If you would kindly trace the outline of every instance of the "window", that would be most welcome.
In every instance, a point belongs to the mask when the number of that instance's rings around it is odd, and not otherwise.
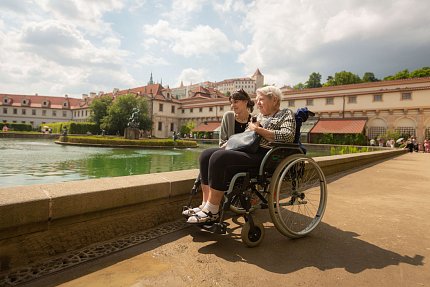
[[[162,122],[158,122],[158,131],[162,131]]]
[[[3,108],[3,113],[6,114],[8,113],[8,109],[7,108]]]
[[[295,103],[295,101],[293,100],[288,100],[288,106],[290,107],[294,107]]]
[[[209,107],[209,112],[212,112],[213,111],[213,107]]]
[[[18,113],[16,108],[13,109],[13,114],[17,114]]]
[[[63,107],[67,107],[68,105],[67,101],[66,103],[65,101],[63,104]]]
[[[193,108],[191,108],[190,111],[190,113],[193,113]]]
[[[411,94],[412,93],[402,93],[401,96],[401,100],[410,100],[412,99]]]
[[[313,106],[313,99],[307,99],[306,101],[306,105],[309,106]]]
[[[174,115],[175,111],[175,106],[171,106],[171,113],[173,113]]]
[[[416,132],[415,128],[411,127],[399,127],[394,130],[398,132],[404,137],[415,136],[416,136]]]
[[[224,107],[220,107],[220,109],[218,110],[223,111],[224,109]]]
[[[326,98],[326,105],[333,105],[334,103],[334,98],[332,97],[328,98]]]
[[[52,111],[52,116],[56,117],[57,115],[56,111],[54,111],[56,110]]]
[[[36,110],[34,109],[32,109],[32,115],[36,115]]]
[[[88,110],[85,110],[85,115],[87,118],[88,114]]]
[[[63,117],[67,117],[67,112],[65,111],[63,111],[62,115]]]
[[[159,112],[163,112],[163,104],[159,104]]]
[[[373,95],[373,100],[374,102],[378,102],[382,101],[382,94],[375,94],[377,95]]]
[[[171,123],[170,126],[170,131],[174,131],[174,123]]]
[[[199,108],[199,109],[200,114],[203,110],[203,108]]]
[[[349,96],[348,99],[348,103],[357,103],[357,97],[355,96]]]
[[[25,121],[21,121],[22,124],[25,124],[27,122]]]
[[[22,115],[26,115],[26,109],[22,109]]]
[[[46,110],[42,110],[42,116],[46,116]]]
[[[368,138],[371,139],[377,138],[378,136],[386,133],[386,128],[384,127],[369,127],[368,134]]]
[[[182,108],[182,114],[186,113],[185,112],[184,108],[183,110]]]

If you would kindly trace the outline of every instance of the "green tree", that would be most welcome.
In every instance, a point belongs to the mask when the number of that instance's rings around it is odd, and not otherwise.
[[[106,129],[110,133],[118,133],[123,134],[125,129],[128,125],[129,119],[132,113],[134,108],[139,108],[139,113],[137,117],[137,121],[139,122],[139,129],[146,130],[151,129],[152,123],[148,114],[148,105],[146,100],[144,97],[136,96],[132,94],[125,94],[127,95],[122,95],[116,98],[112,105],[108,109],[108,114],[102,120],[101,128]]]
[[[410,78],[410,75],[408,69],[406,69],[396,73],[395,75],[391,75],[384,78],[384,80],[391,80],[406,79]]]
[[[325,86],[331,86],[344,85],[360,83],[362,82],[359,76],[350,72],[344,71],[340,71],[342,72],[337,72],[334,77],[329,77],[324,85]]]
[[[89,107],[91,112],[90,119],[90,121],[94,122],[99,128],[103,118],[108,115],[108,109],[111,104],[112,104],[113,100],[110,96],[106,95],[102,96],[94,99],[90,105]]]
[[[301,90],[306,88],[306,85],[300,82],[300,83],[297,84],[293,86],[293,89],[297,90]]]
[[[188,121],[186,124],[181,126],[180,130],[180,134],[182,135],[186,134],[188,135],[195,127],[195,123],[192,121]]]
[[[415,70],[414,71],[410,73],[410,78],[428,77],[430,77],[430,67],[423,67],[423,68]]]
[[[374,73],[370,72],[365,72],[362,78],[362,81],[365,82],[375,82],[380,80],[375,77]]]
[[[321,75],[319,73],[313,72],[314,73],[310,74],[308,81],[306,83],[306,88],[317,88],[322,87],[321,80]]]

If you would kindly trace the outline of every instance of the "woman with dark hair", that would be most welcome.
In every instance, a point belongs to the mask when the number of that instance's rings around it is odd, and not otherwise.
[[[255,132],[261,136],[259,146],[259,150],[255,153],[249,153],[240,151],[226,150],[222,148],[208,149],[202,152],[199,159],[201,183],[205,203],[203,207],[194,214],[189,214],[188,223],[204,223],[216,221],[219,217],[220,202],[228,188],[228,184],[236,173],[245,171],[259,166],[267,151],[271,148],[270,142],[289,143],[294,142],[296,124],[294,113],[289,109],[280,110],[280,106],[282,95],[280,89],[273,86],[267,86],[257,90],[256,104],[260,112],[257,116],[257,122],[249,122],[247,129]]]
[[[221,124],[221,128],[219,140],[219,146],[223,147],[231,135],[245,131],[246,128],[251,118],[251,114],[255,103],[251,100],[250,96],[242,89],[233,93],[229,98],[231,106],[231,111],[226,112],[223,116]]]
[[[252,111],[255,104],[251,99],[249,95],[242,89],[233,93],[229,98],[230,103],[231,107],[231,111],[226,112],[223,116],[221,124],[221,128],[219,140],[219,145],[222,149],[231,135],[244,132],[247,127],[250,120]],[[202,183],[202,191],[203,195],[202,204],[198,207],[188,209],[182,212],[184,216],[189,216],[193,215],[201,210],[205,205],[207,201],[209,194],[209,186]],[[209,155],[220,148],[214,148],[203,151]]]

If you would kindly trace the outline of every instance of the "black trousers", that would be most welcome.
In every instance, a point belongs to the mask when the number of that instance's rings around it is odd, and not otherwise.
[[[249,154],[244,152],[221,149],[222,148],[211,148],[203,151],[199,157],[201,182],[206,185],[208,185],[212,188],[217,190],[224,191],[228,189],[227,183],[229,183],[235,174],[241,172],[245,172],[252,168],[258,168],[267,151],[267,150],[261,148],[257,154]]]

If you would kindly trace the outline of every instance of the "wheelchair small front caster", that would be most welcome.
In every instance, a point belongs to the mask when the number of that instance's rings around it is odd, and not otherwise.
[[[251,226],[249,222],[246,222],[243,227],[241,233],[241,238],[243,243],[248,247],[255,247],[259,245],[262,241],[265,233],[263,224],[254,222],[254,228],[251,229]]]

